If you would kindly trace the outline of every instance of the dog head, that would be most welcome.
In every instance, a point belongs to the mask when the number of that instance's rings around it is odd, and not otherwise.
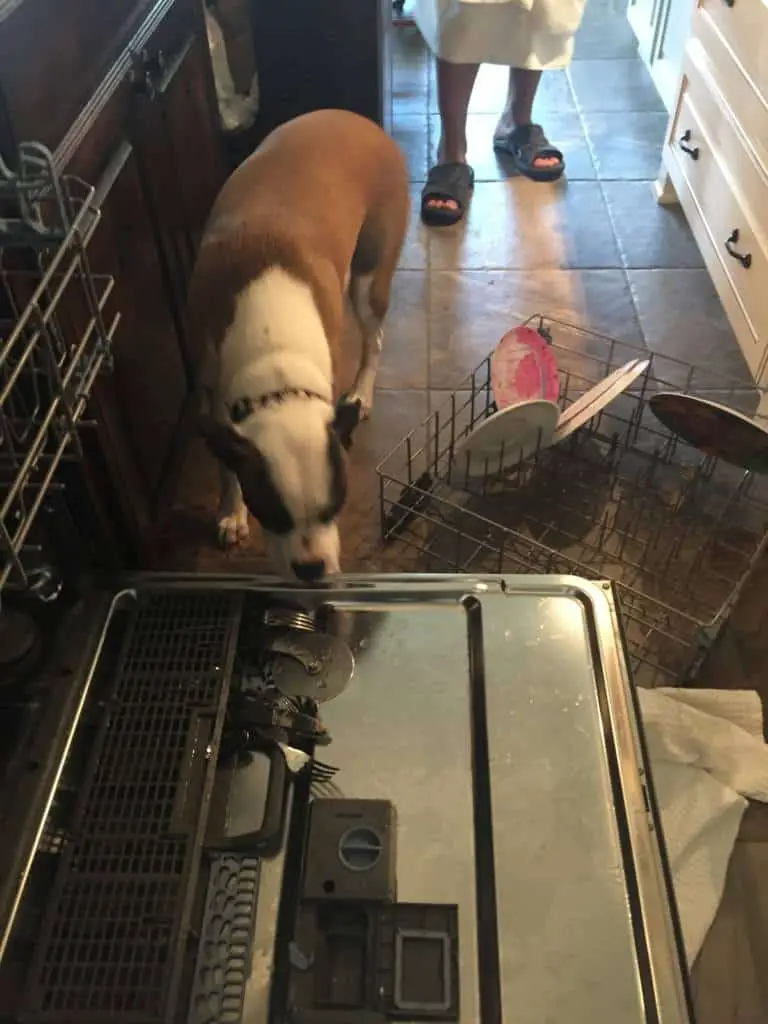
[[[246,507],[263,528],[267,553],[274,568],[281,576],[311,583],[340,571],[340,539],[337,519],[347,497],[347,454],[360,413],[358,404],[340,404],[336,410],[321,399],[310,395],[291,395],[269,404],[255,406],[242,399],[236,406],[235,424],[224,424],[205,416],[201,422],[201,433],[214,456],[238,477]]]

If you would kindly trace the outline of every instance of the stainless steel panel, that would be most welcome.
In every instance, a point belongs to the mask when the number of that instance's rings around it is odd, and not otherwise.
[[[605,685],[605,666],[592,657],[591,641],[596,632],[594,595],[538,583],[509,593],[505,600],[484,604],[483,615],[497,890],[504,1008],[515,1024],[539,1024],[543,1021],[597,1022],[633,1022],[646,1020],[621,847],[616,822],[616,805],[623,800],[610,778],[599,689]],[[615,648],[611,634],[603,640]]]

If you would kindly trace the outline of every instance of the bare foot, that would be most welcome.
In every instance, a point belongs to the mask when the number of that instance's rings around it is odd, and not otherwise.
[[[436,166],[452,163],[466,164],[466,142],[461,149],[452,150],[451,153],[447,151],[442,140],[438,147]],[[425,202],[423,208],[428,211],[435,210],[445,210],[454,212],[458,212],[460,208],[456,200],[447,198],[435,197],[429,197]]]
[[[546,181],[557,180],[565,170],[563,155],[557,148],[550,143],[540,125],[534,124],[516,125],[503,115],[496,129],[493,140],[494,148],[512,156],[516,169],[522,174],[535,180]]]
[[[421,204],[421,216],[425,224],[432,227],[449,226],[459,222],[466,212],[474,185],[474,171],[465,159],[454,161],[440,160],[430,169],[426,183],[422,191]]]

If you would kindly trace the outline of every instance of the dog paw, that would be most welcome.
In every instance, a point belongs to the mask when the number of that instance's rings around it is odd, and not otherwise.
[[[357,406],[359,422],[363,422],[369,419],[372,412],[373,404],[373,394],[370,395],[361,390],[354,390],[345,395],[342,400],[345,404],[350,405]]]
[[[248,541],[250,533],[247,517],[247,512],[243,512],[221,517],[217,520],[218,537],[220,546],[224,548],[229,548]]]

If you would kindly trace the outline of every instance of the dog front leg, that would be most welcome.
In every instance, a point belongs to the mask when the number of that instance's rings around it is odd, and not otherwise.
[[[247,541],[249,537],[248,511],[243,500],[241,488],[237,476],[225,467],[220,464],[220,499],[217,520],[219,542],[221,546],[227,548]]]
[[[360,366],[351,392],[345,398],[352,403],[359,402],[361,419],[368,418],[373,407],[375,383],[380,363],[383,346],[383,320],[374,312],[370,299],[370,281],[360,277],[353,277],[350,283],[350,296],[352,307],[359,325],[362,337],[362,354]]]

